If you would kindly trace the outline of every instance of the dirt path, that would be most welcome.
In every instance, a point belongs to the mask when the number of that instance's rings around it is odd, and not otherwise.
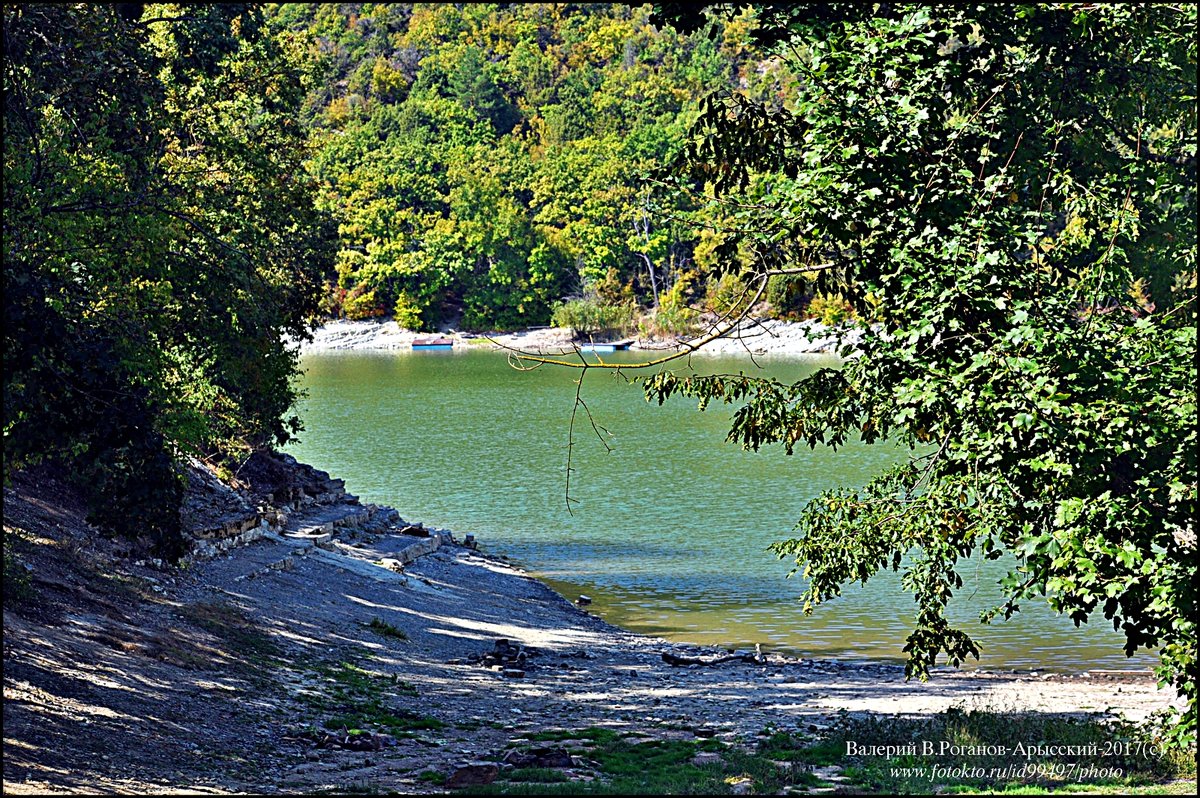
[[[333,537],[275,535],[183,570],[129,564],[115,551],[81,545],[83,532],[45,506],[23,504],[6,493],[6,528],[10,505],[18,510],[13,529],[54,529],[39,548],[26,544],[24,557],[36,557],[38,602],[4,614],[4,792],[298,792],[372,785],[413,794],[435,789],[421,774],[453,772],[460,764],[502,751],[535,731],[603,726],[663,737],[693,736],[698,728],[728,742],[749,739],[766,728],[818,733],[840,709],[856,713],[921,714],[957,707],[1065,713],[1118,712],[1137,720],[1168,703],[1147,676],[998,675],[940,672],[929,683],[906,682],[899,666],[844,664],[766,656],[761,661],[675,668],[662,660],[664,650],[681,656],[716,654],[637,635],[609,626],[498,558],[449,543],[402,566],[415,547],[431,548],[430,539],[344,528]],[[371,750],[328,747],[344,725],[384,733],[347,741]],[[499,640],[503,662],[484,660]]]

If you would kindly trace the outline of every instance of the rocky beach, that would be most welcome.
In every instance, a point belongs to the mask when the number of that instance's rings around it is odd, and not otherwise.
[[[195,793],[346,791],[356,786],[419,794],[492,781],[522,757],[581,782],[598,778],[594,764],[561,748],[530,750],[531,741],[602,728],[648,740],[711,740],[742,747],[771,732],[817,741],[839,718],[927,716],[953,708],[1144,719],[1172,701],[1146,672],[986,672],[939,669],[927,683],[906,680],[899,664],[822,661],[758,651],[731,652],[679,645],[615,628],[536,581],[481,543],[401,518],[397,510],[360,503],[340,481],[284,455],[255,455],[238,473],[224,479],[194,463],[184,518],[195,540],[195,554],[179,567],[131,556],[122,544],[94,537],[65,484],[51,476],[22,475],[5,492],[5,539],[31,572],[34,599],[4,609],[5,794],[88,792]]]
[[[707,354],[791,355],[836,353],[844,345],[855,346],[863,334],[861,330],[830,328],[814,320],[791,322],[774,319],[747,319],[716,340],[706,343],[693,354],[700,356]],[[305,352],[409,349],[414,340],[427,335],[404,329],[391,320],[333,320],[315,329],[313,340],[302,343],[301,348]],[[452,339],[458,347],[482,347],[541,354],[571,353],[578,342],[569,329],[548,327],[505,333],[463,333],[448,329],[438,334]],[[690,338],[655,339],[636,338],[629,349],[660,353],[679,349],[701,336]]]

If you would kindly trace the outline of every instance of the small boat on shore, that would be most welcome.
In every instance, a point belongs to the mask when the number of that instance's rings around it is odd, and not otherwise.
[[[446,337],[425,337],[412,340],[411,348],[415,350],[448,350],[453,348],[453,339]]]
[[[579,349],[583,352],[610,353],[617,351],[628,350],[635,339],[630,338],[618,341],[580,344]]]

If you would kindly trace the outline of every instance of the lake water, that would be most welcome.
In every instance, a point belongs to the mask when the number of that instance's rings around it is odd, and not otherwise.
[[[305,398],[299,410],[307,429],[289,452],[347,482],[347,489],[368,501],[394,506],[405,519],[476,535],[485,550],[508,556],[571,599],[583,593],[594,599],[591,609],[617,625],[679,641],[776,650],[806,656],[899,661],[916,605],[899,587],[899,574],[881,573],[864,587],[849,584],[841,597],[804,616],[797,600],[803,584],[786,576],[791,565],[765,551],[769,543],[787,537],[804,504],[826,488],[861,485],[905,454],[894,446],[853,444],[839,449],[798,450],[791,458],[775,448],[752,454],[724,441],[732,408],[718,405],[701,414],[692,400],[672,400],[662,407],[646,402],[639,387],[602,371],[588,371],[582,394],[596,421],[612,434],[606,452],[582,412],[577,419],[571,488],[573,514],[565,502],[568,429],[579,371],[547,366],[526,373],[513,370],[503,354],[490,351],[315,353],[303,357]],[[1128,661],[1120,651],[1121,638],[1103,621],[1078,629],[1043,606],[1030,606],[1009,622],[982,627],[978,612],[996,602],[1002,564],[978,559],[960,568],[965,582],[951,616],[975,635],[983,650],[980,667],[1071,669],[1144,667],[1156,660],[1147,653]],[[757,358],[761,370],[747,357],[694,356],[689,366],[703,373],[755,372],[790,380],[837,361],[831,357]],[[635,361],[640,353],[620,353],[606,358]]]

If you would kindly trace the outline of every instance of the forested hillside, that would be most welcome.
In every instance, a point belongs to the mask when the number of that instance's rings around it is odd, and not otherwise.
[[[274,9],[274,25],[306,35],[327,72],[308,100],[317,148],[311,167],[322,183],[321,205],[336,216],[340,230],[336,277],[328,285],[326,310],[352,319],[391,314],[404,326],[428,328],[443,322],[474,328],[508,328],[547,323],[555,303],[565,296],[599,293],[602,305],[661,307],[660,324],[682,327],[703,296],[705,270],[712,265],[713,235],[686,223],[687,197],[657,191],[643,178],[679,154],[702,97],[716,90],[741,88],[757,101],[777,102],[787,80],[776,61],[763,61],[748,49],[755,22],[751,11],[726,21],[713,38],[652,27],[649,7],[600,4],[362,4],[285,4]]]

